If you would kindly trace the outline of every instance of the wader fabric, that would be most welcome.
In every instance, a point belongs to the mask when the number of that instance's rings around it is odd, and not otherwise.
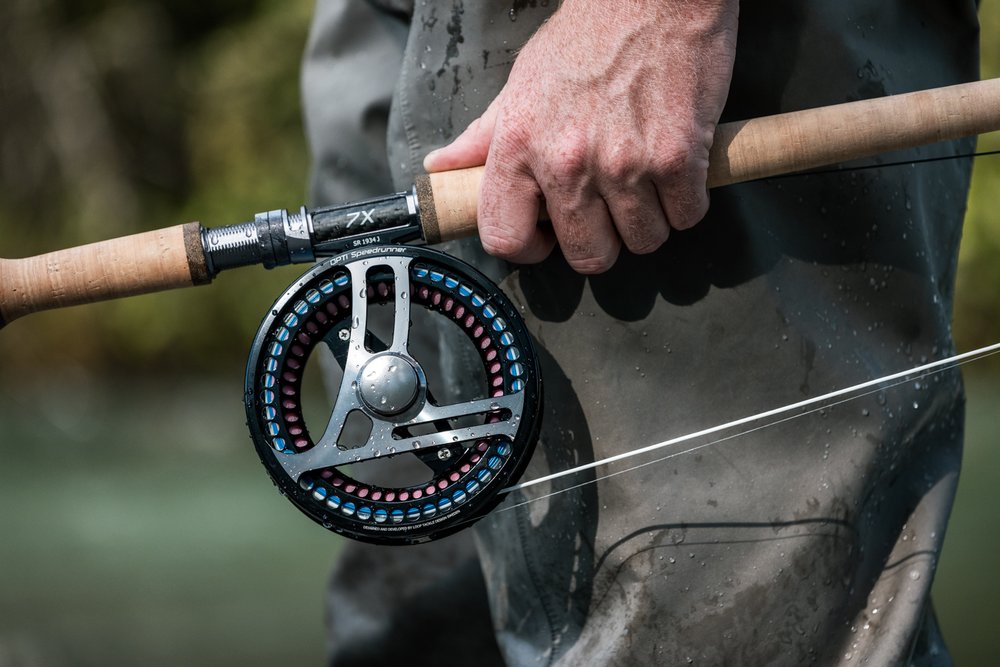
[[[649,665],[950,664],[927,597],[958,479],[963,427],[963,395],[959,375],[950,370],[685,453],[704,440],[531,488],[511,499],[538,501],[491,514],[472,530],[427,546],[393,549],[350,544],[332,580],[329,607],[331,664],[482,664],[499,662],[485,612],[484,589],[502,657],[509,665]],[[557,253],[541,265],[517,268],[484,256],[473,240],[445,247],[490,273],[519,305],[541,349],[546,407],[540,441],[525,480],[848,386],[952,353],[950,320],[957,251],[970,168],[967,159],[936,163],[770,180],[715,190],[707,219],[649,256],[623,255],[610,272],[589,278],[572,273]],[[313,200],[324,204],[409,187],[425,153],[452,140],[502,88],[517,50],[554,9],[556,2],[481,3],[441,0],[408,3],[320,0],[304,71],[308,126],[315,159]],[[734,120],[977,79],[978,26],[974,1],[900,0],[817,2],[743,0],[733,85],[723,120]],[[952,154],[972,148],[968,140],[881,157],[882,161]],[[474,534],[483,573],[472,565]]]

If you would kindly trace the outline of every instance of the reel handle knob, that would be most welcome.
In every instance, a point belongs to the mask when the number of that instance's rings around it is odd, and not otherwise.
[[[194,222],[99,242],[22,259],[0,259],[0,326],[33,312],[207,283],[211,281],[202,245],[201,226]]]

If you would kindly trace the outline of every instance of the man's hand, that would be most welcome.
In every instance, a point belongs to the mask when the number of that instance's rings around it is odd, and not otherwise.
[[[487,164],[479,200],[478,221],[482,246],[492,254],[520,263],[539,262],[548,255],[557,239],[569,264],[580,273],[599,273],[613,266],[623,242],[632,253],[651,253],[666,241],[670,228],[684,229],[695,225],[708,211],[707,167],[714,131],[728,93],[736,42],[739,0],[567,0],[524,46],[503,89],[484,114],[450,145],[428,155],[424,164],[429,172]],[[536,225],[542,196],[551,218],[551,228]]]

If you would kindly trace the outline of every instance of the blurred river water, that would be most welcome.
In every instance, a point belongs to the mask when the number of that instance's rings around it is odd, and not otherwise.
[[[4,432],[0,485],[0,665],[223,665],[321,664],[324,655],[323,608],[325,582],[341,541],[304,517],[274,490],[245,432],[239,372],[227,379],[172,378],[162,381],[97,378],[78,368],[44,381],[4,382],[0,394],[0,423]],[[965,468],[934,591],[934,599],[947,640],[959,665],[986,664],[1000,651],[1000,640],[995,631],[1000,584],[995,555],[1000,543],[996,474],[1000,467],[1000,423],[994,417],[1000,389],[992,376],[968,370],[969,418]]]
[[[325,581],[340,545],[336,537],[309,521],[279,495],[258,461],[245,429],[238,371],[230,381],[184,378],[158,382],[96,378],[78,368],[39,383],[5,381],[0,400],[4,461],[0,475],[0,665],[232,665],[321,664],[324,650],[323,607]]]

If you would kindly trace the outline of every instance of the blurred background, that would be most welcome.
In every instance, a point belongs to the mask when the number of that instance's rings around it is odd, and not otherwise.
[[[241,398],[244,357],[262,313],[301,269],[224,273],[212,287],[33,315],[2,330],[0,372],[0,665],[212,664],[317,664],[323,660],[323,586],[339,544],[274,493],[244,433]],[[314,0],[5,0],[0,6],[0,256],[17,257],[193,220],[215,226],[249,219],[253,212],[302,203],[308,162],[300,115],[298,69]],[[969,426],[963,482],[935,587],[935,602],[958,665],[986,664],[1000,651],[996,607],[1000,586],[994,555],[1000,544],[1000,515],[991,510],[1000,499],[1000,425],[992,414],[1000,399],[1000,365],[995,358],[967,366]],[[954,328],[960,351],[1000,340],[1000,216],[992,199],[1000,182],[1000,158],[977,159],[961,258]],[[1000,3],[986,2],[982,8],[984,77],[1000,75]],[[980,149],[1000,149],[1000,139],[981,139]]]

